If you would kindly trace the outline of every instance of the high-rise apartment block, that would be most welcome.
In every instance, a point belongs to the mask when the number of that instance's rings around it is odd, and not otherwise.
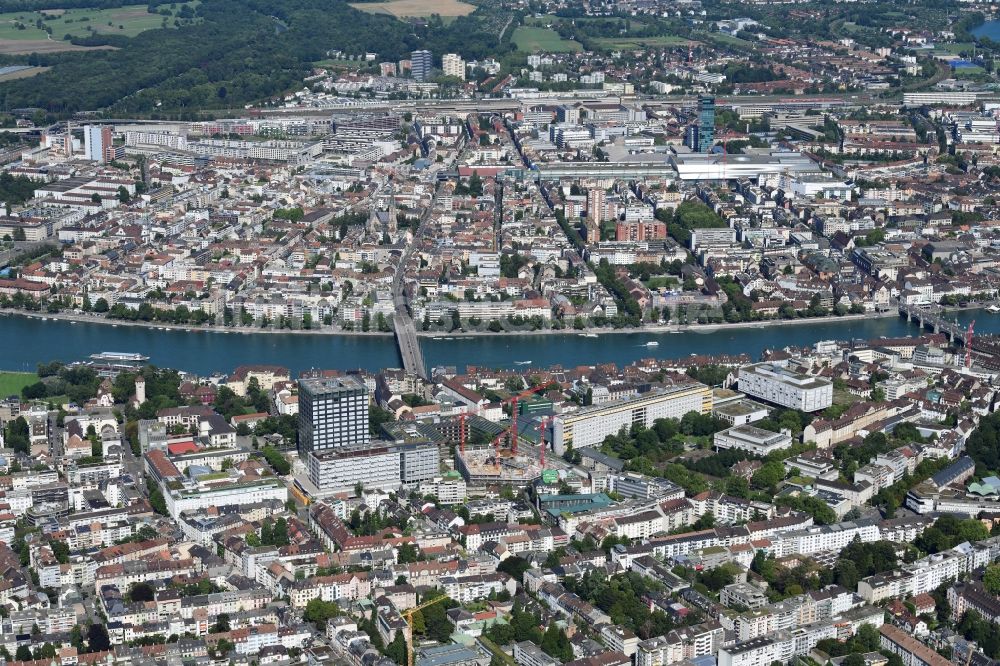
[[[443,73],[447,76],[451,76],[463,80],[465,79],[465,61],[457,54],[445,54],[442,58],[442,67]]]
[[[587,219],[586,224],[587,236],[586,241],[589,243],[595,243],[600,241],[600,229],[601,223],[605,218],[606,198],[605,191],[600,188],[593,188],[587,191]]]
[[[367,387],[361,379],[352,376],[300,379],[299,384],[299,452],[325,451],[347,447],[368,445],[370,441],[368,426],[369,398]]]
[[[97,162],[107,162],[107,151],[112,147],[112,127],[88,125],[84,127],[84,147],[85,159]]]
[[[417,81],[423,82],[430,78],[430,75],[433,68],[433,57],[431,52],[427,50],[412,51],[411,58],[411,70],[413,78]]]

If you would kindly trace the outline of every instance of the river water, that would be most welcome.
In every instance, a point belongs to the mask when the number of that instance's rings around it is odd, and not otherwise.
[[[0,370],[34,370],[38,363],[57,359],[67,362],[85,359],[91,354],[103,351],[142,353],[154,364],[206,375],[215,372],[228,372],[241,364],[275,364],[288,367],[295,373],[311,368],[376,369],[401,366],[394,339],[386,336],[310,335],[170,330],[37,319],[10,315],[0,317]],[[756,358],[765,349],[810,345],[820,340],[895,337],[920,334],[920,328],[898,317],[842,321],[831,319],[795,325],[661,333],[612,334],[590,339],[579,335],[502,335],[443,339],[420,338],[428,367],[441,365],[503,367],[541,367],[559,364],[565,367],[611,362],[623,365],[645,357],[676,358],[697,354],[747,353]],[[966,324],[975,318],[977,333],[1000,333],[1000,316],[980,309],[956,312],[957,321]],[[658,346],[646,347],[648,341],[658,341]]]
[[[994,41],[1000,42],[1000,21],[988,21],[969,31],[973,35],[977,37],[987,37]]]

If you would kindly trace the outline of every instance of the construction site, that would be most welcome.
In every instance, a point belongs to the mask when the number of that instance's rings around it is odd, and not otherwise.
[[[482,486],[494,484],[521,486],[529,485],[542,477],[545,464],[547,441],[551,439],[551,415],[547,413],[532,415],[527,407],[531,404],[528,400],[535,394],[545,389],[547,384],[531,388],[503,402],[510,406],[510,424],[494,437],[488,447],[467,447],[468,424],[466,414],[459,417],[459,445],[455,455],[456,469],[470,486]],[[519,444],[523,447],[519,453]]]
[[[468,485],[508,484],[516,486],[529,485],[542,476],[542,468],[537,458],[513,453],[510,449],[504,449],[498,454],[494,448],[482,448],[456,452],[456,468],[465,479]]]

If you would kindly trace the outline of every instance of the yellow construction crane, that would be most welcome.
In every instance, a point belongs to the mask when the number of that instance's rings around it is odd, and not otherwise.
[[[401,616],[406,620],[409,629],[410,639],[407,643],[407,666],[414,666],[414,648],[413,617],[415,613],[434,604],[449,599],[445,594],[432,600],[425,602],[407,610],[401,612]]]

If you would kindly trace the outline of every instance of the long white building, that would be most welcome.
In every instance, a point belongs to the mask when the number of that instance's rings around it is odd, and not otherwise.
[[[819,167],[803,154],[795,152],[771,151],[762,153],[750,154],[724,155],[720,153],[695,153],[672,156],[671,160],[680,180],[737,180],[743,178],[756,179],[758,176],[772,174],[820,172]]]
[[[436,445],[428,443],[356,447],[322,452],[313,452],[308,455],[309,480],[322,492],[337,492],[351,490],[359,483],[369,489],[395,490],[404,485],[413,485],[433,480],[439,473],[440,455]]]
[[[554,419],[553,428],[554,445],[556,453],[561,454],[571,442],[575,449],[600,444],[607,436],[629,428],[636,422],[650,428],[656,419],[665,418],[679,419],[689,412],[707,414],[711,412],[713,401],[711,388],[699,383],[691,383],[648,392],[635,397],[595,407],[591,407],[560,415]]]
[[[759,428],[745,423],[716,433],[713,440],[714,446],[718,449],[735,449],[744,450],[760,456],[766,456],[775,451],[787,448],[791,445],[791,436],[786,432],[775,432]]]
[[[759,363],[742,367],[739,372],[739,390],[747,394],[777,405],[812,413],[832,406],[833,390],[832,382],[821,378],[794,372],[782,367],[768,363]]]

